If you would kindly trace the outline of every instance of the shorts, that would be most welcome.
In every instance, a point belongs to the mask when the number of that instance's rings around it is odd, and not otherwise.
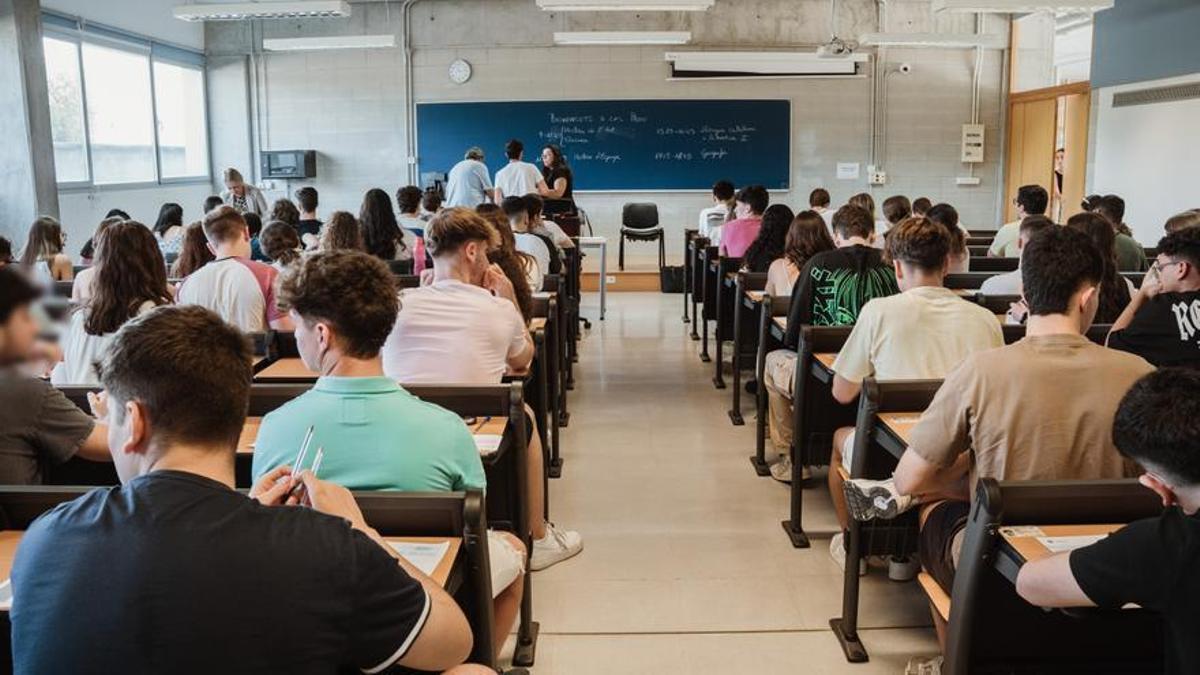
[[[955,572],[970,511],[970,504],[965,501],[948,500],[938,503],[929,511],[919,536],[919,556],[922,567],[931,575],[948,595],[952,595]]]
[[[842,464],[848,473],[851,472],[854,449],[856,431],[852,431],[845,439],[841,448]]]
[[[493,599],[516,581],[525,571],[525,556],[511,544],[505,533],[488,530],[488,547]]]

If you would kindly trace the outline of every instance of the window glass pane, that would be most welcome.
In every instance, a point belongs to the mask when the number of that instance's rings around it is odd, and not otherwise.
[[[156,104],[161,173],[164,178],[208,175],[208,166],[203,76],[200,70],[161,62],[154,62],[154,89]]]
[[[148,55],[119,50],[86,42],[83,46],[83,57],[89,131],[95,184],[156,181],[153,119]]]
[[[46,37],[43,41],[57,182],[83,182],[88,180],[81,79],[79,70],[78,45],[73,42]]]

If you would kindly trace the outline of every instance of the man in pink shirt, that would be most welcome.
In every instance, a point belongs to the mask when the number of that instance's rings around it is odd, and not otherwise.
[[[761,224],[763,214],[770,202],[768,190],[759,184],[746,187],[739,191],[735,199],[735,211],[736,219],[725,224],[723,228],[719,252],[722,257],[741,258],[751,244],[757,237]]]

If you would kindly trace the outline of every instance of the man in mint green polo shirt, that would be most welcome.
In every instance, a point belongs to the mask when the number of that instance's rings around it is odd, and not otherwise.
[[[312,389],[264,417],[255,445],[252,473],[256,478],[294,461],[309,426],[314,430],[309,457],[321,446],[325,448],[319,477],[353,490],[452,491],[486,487],[485,473],[474,439],[462,419],[452,412],[417,399],[384,375],[380,351],[398,315],[399,301],[393,276],[383,262],[362,252],[338,251],[308,255],[281,280],[278,296],[293,320],[298,351],[307,368],[321,375]],[[489,532],[497,652],[514,624],[523,591],[525,548],[512,534]]]

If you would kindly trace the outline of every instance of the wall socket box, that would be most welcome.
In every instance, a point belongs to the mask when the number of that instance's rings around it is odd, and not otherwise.
[[[876,186],[881,186],[886,184],[887,180],[887,173],[882,169],[874,165],[867,166],[868,181],[869,185]]]
[[[962,163],[982,163],[984,160],[984,125],[980,124],[964,124],[962,127],[962,136],[961,159]]]

